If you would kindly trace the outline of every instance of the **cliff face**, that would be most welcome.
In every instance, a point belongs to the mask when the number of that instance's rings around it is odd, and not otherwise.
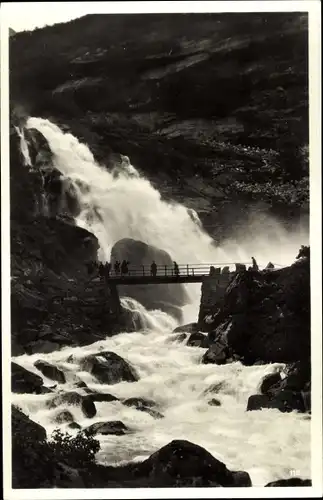
[[[250,365],[258,361],[269,363],[275,362],[290,363],[300,361],[308,364],[310,359],[310,270],[309,257],[302,257],[290,266],[279,270],[245,271],[233,274],[229,284],[224,292],[215,285],[212,289],[206,282],[201,289],[208,287],[208,293],[202,294],[199,322],[200,328],[208,332],[208,336],[214,350],[217,344],[226,347],[230,360],[233,355]]]
[[[95,275],[88,275],[87,265],[89,261],[96,260],[98,245],[96,237],[87,231],[76,226],[71,218],[59,212],[57,200],[53,199],[53,192],[46,191],[40,168],[41,159],[36,167],[25,165],[20,149],[20,139],[13,128],[11,136],[11,167],[11,282],[12,355],[37,352],[50,352],[66,345],[88,344],[105,336],[127,328],[127,318],[121,310],[119,299],[111,293]],[[46,216],[43,204],[49,207],[49,214]],[[43,157],[45,153],[40,150],[35,152]]]
[[[308,120],[307,15],[302,13],[233,14],[124,15],[91,15],[68,23],[18,34],[10,39],[11,89],[12,109],[21,106],[26,113],[50,118],[69,129],[88,144],[99,161],[109,164],[113,152],[126,154],[143,173],[158,186],[164,196],[185,202],[189,207],[196,209],[210,232],[221,237],[229,223],[233,229],[246,217],[246,211],[260,204],[285,219],[308,213]]]

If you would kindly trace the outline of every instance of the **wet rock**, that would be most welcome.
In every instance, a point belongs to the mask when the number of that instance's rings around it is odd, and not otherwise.
[[[170,343],[171,342],[177,342],[181,343],[185,341],[187,337],[187,334],[185,333],[179,333],[181,334],[173,335],[169,338]]]
[[[64,410],[60,412],[55,416],[55,422],[59,424],[68,423],[72,423],[74,420],[72,413],[67,410]]]
[[[284,487],[301,486],[305,487],[308,486],[312,486],[312,481],[309,479],[293,478],[289,478],[287,479],[282,479],[271,482],[265,485],[265,487]]]
[[[74,384],[76,388],[81,388],[88,389],[88,388],[87,384],[83,381],[79,380],[81,381],[79,381]]]
[[[149,414],[154,418],[159,419],[163,418],[163,415],[159,412],[154,409],[156,405],[154,401],[142,398],[130,398],[122,402],[126,406],[127,406],[136,408],[137,410],[145,412]]]
[[[27,370],[18,364],[13,362],[11,364],[11,388],[12,392],[17,393],[31,393],[38,394],[42,393],[43,385],[43,378]]]
[[[61,462],[57,462],[55,466],[55,476],[54,483],[56,488],[84,488],[85,486],[84,482],[81,476],[79,471],[76,469],[71,467],[65,463]]]
[[[267,394],[269,389],[273,386],[281,381],[281,377],[280,373],[276,372],[278,373],[273,373],[266,375],[263,379],[261,383],[260,390],[262,394]]]
[[[204,390],[203,394],[207,395],[208,394],[216,394],[220,392],[225,386],[226,385],[224,381],[221,381],[210,385],[209,387]]]
[[[108,402],[119,401],[119,398],[111,394],[107,393],[103,394],[99,393],[92,393],[91,396],[92,401],[97,402]]]
[[[97,422],[86,428],[84,430],[85,433],[91,435],[101,434],[104,435],[124,435],[130,430],[120,421],[109,421],[107,422]]]
[[[301,395],[303,399],[303,401],[304,407],[306,412],[310,413],[311,411],[311,392],[309,391],[301,391]]]
[[[159,450],[142,463],[138,465],[137,470],[139,474],[148,477],[153,480],[155,486],[216,486],[235,486],[237,482],[247,482],[247,472],[245,478],[240,471],[239,476],[235,476],[233,472],[229,471],[225,465],[214,457],[202,447],[185,440],[174,440]]]
[[[213,363],[214,364],[221,365],[226,364],[228,357],[229,359],[229,354],[227,346],[220,344],[216,344],[212,345],[203,356],[202,359],[202,363],[205,364]]]
[[[139,378],[134,368],[120,356],[112,352],[107,351],[98,353],[98,354],[85,357],[81,362],[81,366],[82,370],[88,371],[102,383],[109,384],[115,384],[122,381],[135,382],[139,380]]]
[[[68,426],[68,428],[73,429],[80,429],[82,428],[81,425],[76,422],[71,422]]]
[[[13,438],[23,439],[23,435],[24,436],[28,435],[28,437],[36,441],[42,441],[46,440],[46,430],[42,426],[37,423],[33,421],[18,408],[12,405],[12,434]]]
[[[188,323],[190,324],[182,325],[180,326],[175,328],[172,333],[183,333],[181,332],[188,333],[194,333],[196,332],[198,327],[197,323]]]
[[[127,406],[133,406],[139,409],[143,407],[149,408],[153,408],[156,407],[156,403],[153,401],[148,399],[137,397],[132,397],[134,398],[129,398],[123,401],[123,404]]]
[[[248,473],[244,471],[234,471],[232,472],[233,478],[233,482],[232,487],[251,487],[252,485],[251,479]]]
[[[301,394],[294,391],[284,390],[277,394],[273,397],[266,395],[253,395],[249,397],[247,405],[247,411],[256,410],[263,409],[261,408],[277,409],[282,412],[287,412],[296,411],[305,412],[304,402]]]
[[[270,398],[266,395],[253,395],[248,398],[247,409],[247,411],[259,410],[263,408],[270,408]]]
[[[201,301],[199,320],[199,325],[209,332],[230,323],[232,324],[226,335],[226,342],[233,354],[239,355],[245,365],[252,365],[259,360],[268,363],[292,363],[300,360],[304,364],[308,363],[310,358],[310,271],[308,259],[304,258],[299,260],[290,266],[270,272],[252,270],[234,274],[221,298],[215,286],[214,291],[210,290]],[[211,325],[206,325],[203,319],[206,312],[214,319]],[[213,336],[209,341],[218,341]]]
[[[44,394],[48,394],[53,393],[53,390],[50,388],[43,386],[41,388],[41,392],[39,393]]]
[[[48,362],[40,360],[37,360],[34,364],[35,367],[46,377],[56,381],[62,384],[65,384],[66,382],[65,376],[63,372],[54,365]]]
[[[47,406],[50,408],[55,408],[64,404],[74,406],[81,406],[83,401],[83,396],[80,394],[76,392],[64,392],[66,393],[61,393],[57,394],[54,398],[47,402]]]
[[[214,398],[208,401],[208,405],[213,406],[221,406],[221,402],[218,399]]]
[[[93,418],[96,414],[97,412],[96,407],[93,400],[91,396],[84,396],[82,400],[81,407],[84,414],[87,418]]]
[[[281,390],[271,401],[271,407],[276,408],[283,412],[289,412],[294,411],[305,412],[304,401],[301,393],[299,392],[288,390]]]
[[[200,332],[195,332],[190,335],[187,342],[187,346],[206,348],[210,347],[209,346],[209,342],[207,336]]]

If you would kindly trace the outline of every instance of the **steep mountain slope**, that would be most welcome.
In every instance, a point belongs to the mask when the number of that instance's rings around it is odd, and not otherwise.
[[[27,114],[49,117],[87,142],[99,161],[109,166],[112,152],[126,154],[139,169],[158,186],[164,196],[177,199],[196,209],[211,233],[220,237],[225,233],[227,225],[239,225],[251,209],[265,208],[284,220],[308,214],[308,120],[307,15],[303,13],[231,14],[120,15],[91,15],[66,23],[18,34],[10,40],[11,92],[13,114]]]

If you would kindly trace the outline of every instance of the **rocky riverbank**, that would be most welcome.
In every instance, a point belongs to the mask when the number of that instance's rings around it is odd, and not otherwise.
[[[203,364],[212,363],[221,365],[238,361],[246,365],[277,363],[286,363],[286,368],[283,372],[270,375],[262,382],[259,395],[250,396],[247,409],[252,410],[263,408],[276,408],[282,411],[292,411],[311,412],[311,372],[310,349],[311,342],[310,301],[310,247],[302,247],[294,263],[290,266],[281,269],[249,270],[241,269],[236,272],[223,275],[217,274],[213,277],[208,277],[202,285],[202,292],[198,323],[181,327],[174,331],[179,332],[178,340],[184,341],[187,337],[186,331],[191,331],[186,344],[208,348],[200,360]]]
[[[204,448],[185,440],[174,440],[154,453],[147,459],[138,463],[130,463],[121,467],[109,467],[96,464],[94,458],[95,453],[99,448],[99,443],[88,433],[80,433],[73,438],[58,434],[50,440],[46,442],[46,431],[40,425],[33,422],[18,409],[13,406],[12,413],[13,437],[13,488],[80,488],[167,487],[251,487],[252,483],[249,474],[243,471],[231,471],[220,461],[215,458]],[[311,486],[311,481],[298,478],[293,478],[269,483],[265,486]],[[111,422],[109,433],[117,433],[121,423]],[[32,466],[33,474],[27,473]]]
[[[111,292],[98,275],[88,273],[88,264],[96,260],[99,246],[97,238],[91,233],[75,224],[71,211],[67,210],[62,191],[62,183],[59,179],[60,173],[53,168],[51,161],[51,154],[46,140],[39,134],[29,132],[29,155],[30,165],[26,164],[26,157],[22,154],[19,136],[12,126],[11,137],[11,264],[11,342],[12,354],[16,356],[24,353],[51,352],[66,346],[90,344],[108,335],[133,329],[131,314],[121,308],[119,297]],[[55,193],[52,180],[58,176]]]

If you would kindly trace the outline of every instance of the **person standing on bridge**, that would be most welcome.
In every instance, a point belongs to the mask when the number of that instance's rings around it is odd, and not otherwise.
[[[99,268],[99,273],[100,277],[104,277],[104,264],[101,262],[100,261]]]
[[[156,277],[157,273],[157,266],[154,260],[151,265],[151,275],[154,277]]]
[[[114,265],[114,271],[116,275],[119,275],[120,273],[120,262],[117,260]]]
[[[111,264],[110,262],[106,262],[105,267],[105,275],[108,279],[109,278],[111,269]]]
[[[125,260],[123,260],[121,266],[121,274],[123,275],[127,275],[129,272],[128,266],[128,262]]]
[[[179,269],[178,265],[175,261],[173,262],[174,266],[174,272],[175,276],[179,276]]]
[[[252,270],[257,271],[259,271],[259,267],[254,257],[250,258],[252,259]]]

